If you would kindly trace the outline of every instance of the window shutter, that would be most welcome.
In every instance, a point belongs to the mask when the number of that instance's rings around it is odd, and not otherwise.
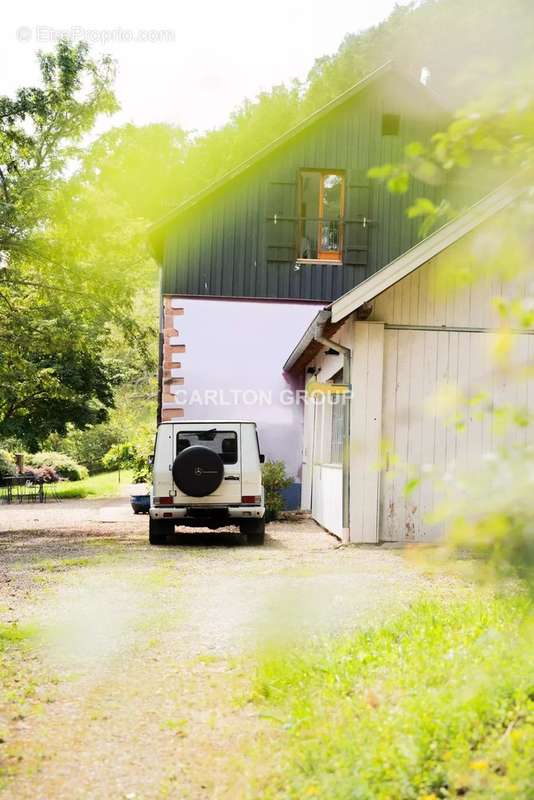
[[[296,255],[297,207],[296,194],[297,186],[294,181],[277,181],[268,184],[267,188],[266,211],[266,250],[267,262],[290,263],[295,261]]]
[[[372,222],[369,218],[370,208],[370,189],[369,180],[365,171],[352,171],[348,176],[348,183],[346,193],[345,220],[344,233],[344,254],[343,263],[349,266],[367,266],[369,245],[369,227]]]

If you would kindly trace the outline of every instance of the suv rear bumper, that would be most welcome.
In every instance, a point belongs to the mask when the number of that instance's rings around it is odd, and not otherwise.
[[[166,519],[181,520],[187,518],[188,522],[192,519],[201,527],[203,520],[207,521],[212,517],[221,522],[225,517],[230,525],[233,519],[256,519],[263,518],[265,514],[265,508],[263,505],[259,506],[252,506],[245,505],[241,506],[222,507],[220,506],[206,507],[191,506],[189,507],[179,507],[165,506],[157,507],[151,506],[149,512],[151,519]]]

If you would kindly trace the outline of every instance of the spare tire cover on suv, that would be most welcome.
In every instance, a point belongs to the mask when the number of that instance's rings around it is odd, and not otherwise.
[[[172,469],[172,473],[175,484],[184,494],[195,497],[202,497],[213,493],[220,485],[224,476],[224,465],[218,454],[206,447],[198,445],[193,445],[185,449],[176,456]]]

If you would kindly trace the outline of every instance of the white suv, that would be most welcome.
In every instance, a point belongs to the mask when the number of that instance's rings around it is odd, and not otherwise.
[[[153,485],[150,504],[149,537],[151,545],[164,544],[168,535],[173,533],[176,524],[199,528],[206,527],[214,529],[235,524],[246,535],[250,544],[263,544],[265,533],[265,511],[261,469],[264,458],[260,453],[256,425],[251,422],[188,422],[164,422],[158,427],[153,464]]]

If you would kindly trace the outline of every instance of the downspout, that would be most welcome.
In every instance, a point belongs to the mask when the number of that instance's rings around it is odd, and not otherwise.
[[[347,544],[350,540],[350,410],[351,402],[350,398],[351,392],[351,349],[331,340],[323,335],[326,321],[321,321],[317,323],[314,334],[314,340],[343,356],[343,369],[342,374],[343,384],[348,387],[348,393],[345,397],[343,408],[344,430],[344,439],[342,467],[342,499],[343,503],[342,514],[342,541]]]

